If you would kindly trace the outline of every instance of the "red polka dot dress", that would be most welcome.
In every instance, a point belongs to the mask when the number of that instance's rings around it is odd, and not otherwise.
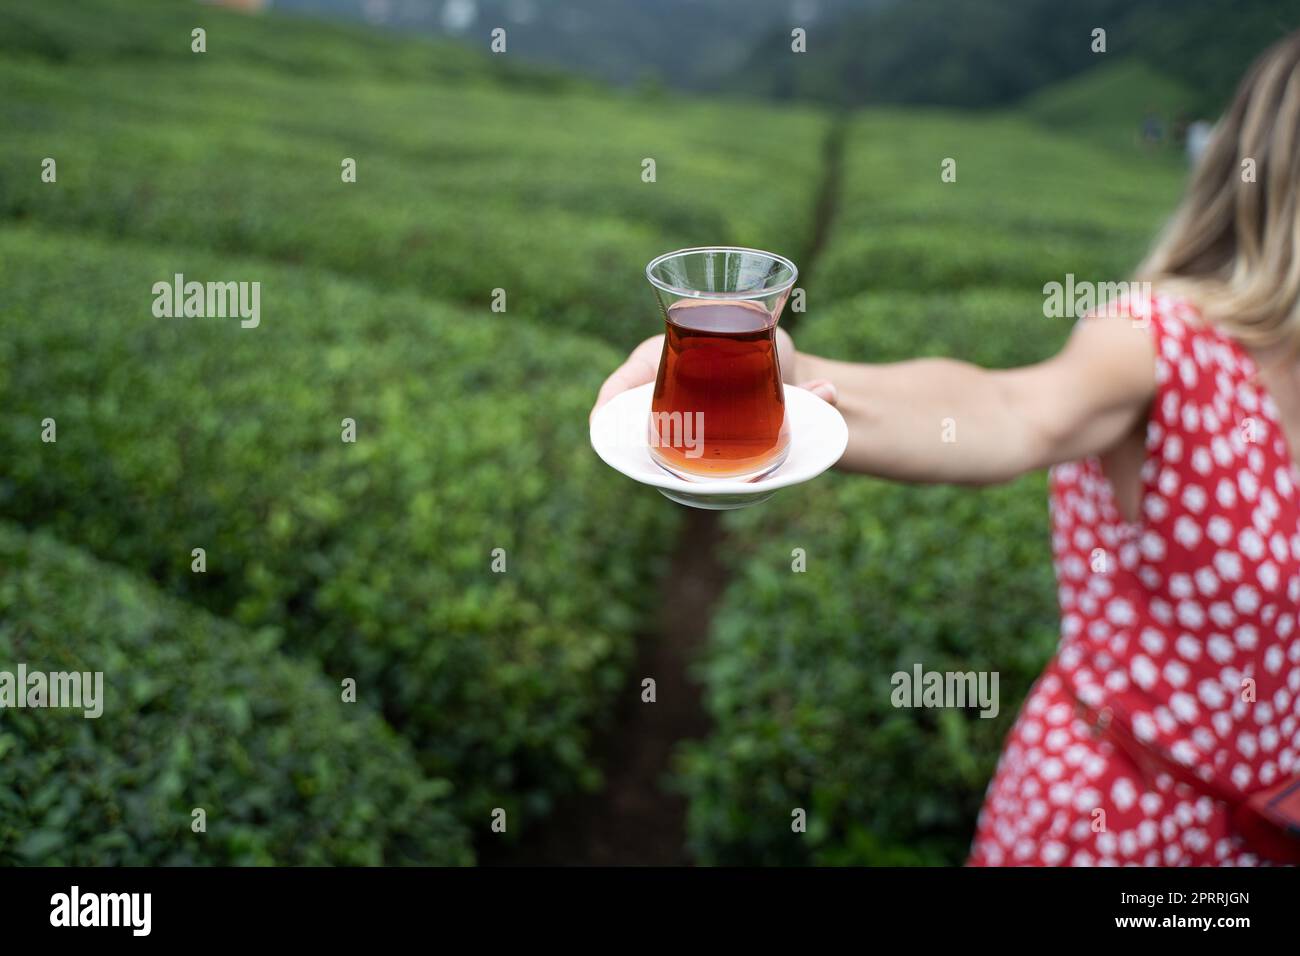
[[[1191,304],[1157,296],[1146,309],[1131,310],[1155,335],[1157,390],[1148,421],[1140,516],[1132,523],[1122,518],[1098,459],[1091,458],[1052,469],[1050,506],[1053,548],[1062,620],[1058,653],[1030,693],[1007,741],[980,815],[970,861],[972,865],[1247,865],[1262,863],[1233,831],[1226,805],[1157,768],[1141,771],[1125,751],[1095,735],[1076,707],[1080,699],[1092,707],[1113,706],[1139,741],[1155,745],[1228,794],[1249,794],[1300,772],[1300,491],[1300,481],[1273,401],[1256,379],[1255,361],[1236,341],[1202,322]]]

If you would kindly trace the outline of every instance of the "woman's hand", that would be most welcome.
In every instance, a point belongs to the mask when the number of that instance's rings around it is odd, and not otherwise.
[[[657,335],[642,342],[632,351],[627,360],[606,379],[599,392],[592,413],[620,393],[655,380],[663,348],[664,335]],[[785,382],[791,384],[798,381],[799,356],[790,335],[778,327],[776,334],[778,349],[778,358]],[[799,385],[831,404],[835,404],[838,397],[835,386],[828,379],[818,378]]]
[[[837,468],[894,480],[982,485],[1005,481],[1051,465],[1106,453],[1136,431],[1145,436],[1147,409],[1155,395],[1155,349],[1151,333],[1126,316],[1081,319],[1061,353],[1040,363],[1017,368],[989,369],[946,358],[924,358],[885,364],[862,364],[828,359],[805,353],[799,355],[800,373],[833,379],[838,389],[837,407],[848,425],[850,442]]]
[[[1156,392],[1153,336],[1126,316],[1081,320],[1062,352],[1034,366],[991,370],[947,358],[925,358],[886,364],[851,363],[797,352],[787,332],[777,329],[778,356],[785,382],[802,386],[837,407],[848,425],[849,445],[837,468],[895,480],[971,484],[999,483],[1047,466],[1107,452],[1132,433],[1144,429],[1148,407]],[[601,387],[594,410],[622,392],[655,380],[663,344],[663,335],[643,341]]]
[[[591,414],[620,393],[655,380],[664,342],[664,335],[660,334],[644,340],[632,351],[627,360],[608,377],[601,387]]]

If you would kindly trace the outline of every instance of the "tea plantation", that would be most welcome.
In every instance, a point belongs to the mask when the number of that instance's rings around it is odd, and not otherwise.
[[[281,627],[291,647],[316,657],[337,680],[356,678],[362,699],[383,711],[418,747],[429,770],[457,780],[457,802],[469,818],[484,819],[493,807],[544,812],[552,792],[586,779],[585,726],[615,687],[673,516],[645,497],[628,502],[620,483],[585,447],[585,412],[601,371],[617,357],[613,349],[506,317],[471,313],[404,294],[384,294],[327,276],[194,251],[115,243],[22,227],[0,232],[0,282],[8,291],[1,457],[8,463],[0,505],[12,517],[34,520],[100,556],[147,572],[172,592],[244,624]],[[257,329],[243,329],[235,319],[154,319],[148,289],[174,269],[195,275],[260,275],[265,313]],[[192,572],[192,549],[206,550],[207,573]],[[57,426],[57,443],[38,440],[47,418]],[[505,574],[490,571],[495,550],[502,549]],[[355,422],[356,442],[344,442],[344,419]]]
[[[649,633],[681,516],[664,499],[613,474],[589,451],[586,414],[598,384],[630,345],[659,329],[643,263],[668,248],[715,243],[769,247],[810,266],[809,311],[794,328],[801,349],[875,362],[926,352],[1007,365],[1048,355],[1069,329],[1042,316],[1042,284],[1072,271],[1082,278],[1123,279],[1178,192],[1179,170],[1168,157],[1150,157],[1020,116],[871,112],[844,119],[813,108],[620,92],[455,46],[162,1],[0,3],[0,666],[105,672],[105,715],[94,721],[58,712],[0,712],[0,863],[469,863],[502,808],[513,839],[544,822],[560,799],[601,783],[592,740],[628,686],[636,636]],[[959,862],[1003,731],[1056,636],[1042,476],[987,491],[903,487],[830,475],[727,520],[730,576],[699,670],[714,731],[681,752],[676,785],[690,797],[689,846],[701,862]],[[928,668],[1001,672],[999,718],[892,710],[888,677],[919,659]],[[260,283],[260,320],[156,317],[153,286],[185,280]],[[823,150],[844,130],[837,183]],[[790,833],[791,808],[809,810],[809,833]],[[207,53],[190,52],[193,27],[207,29]],[[791,572],[791,549],[807,550],[808,572]],[[940,181],[943,159],[956,158],[957,182]]]
[[[495,289],[505,289],[507,314],[592,333],[625,346],[641,340],[649,327],[640,270],[654,254],[712,237],[801,256],[807,247],[828,120],[813,111],[619,97],[502,67],[510,57],[468,57],[458,47],[396,44],[393,57],[367,34],[311,28],[286,48],[280,40],[303,29],[299,19],[276,24],[156,1],[99,11],[112,47],[79,54],[78,40],[63,35],[71,20],[89,29],[79,5],[65,5],[64,16],[21,10],[0,14],[0,31],[11,45],[30,44],[0,59],[0,122],[6,133],[0,164],[0,215],[113,236],[198,246],[289,263],[309,263],[373,282],[488,310]],[[207,54],[190,54],[190,30],[199,14],[210,32]],[[58,161],[58,189],[31,174],[46,156]],[[356,161],[356,183],[342,182],[343,160]],[[653,160],[654,182],[643,181],[644,161]]]

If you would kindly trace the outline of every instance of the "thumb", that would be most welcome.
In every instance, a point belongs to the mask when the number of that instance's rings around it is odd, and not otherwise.
[[[838,392],[834,384],[824,379],[817,379],[802,384],[798,386],[809,391],[832,406],[836,405],[838,400]]]

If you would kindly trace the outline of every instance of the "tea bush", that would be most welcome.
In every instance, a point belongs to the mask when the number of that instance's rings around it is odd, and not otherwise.
[[[196,10],[192,6],[157,0],[97,0],[88,4],[53,0],[37,4],[7,4],[0,12],[0,54],[11,56],[38,56],[56,63],[75,64],[139,61],[197,62],[191,48],[191,31],[197,27],[206,29],[210,53],[227,53],[259,67],[294,75],[378,75],[416,80],[441,77],[476,78],[499,82],[520,72],[505,60],[487,61],[459,44],[408,41],[395,34],[301,17],[281,24],[292,29],[268,29],[266,20],[218,8]],[[523,74],[529,81],[548,74],[531,67]]]
[[[0,230],[0,285],[7,295],[0,326],[0,514],[45,527],[98,556],[150,574],[170,592],[249,626],[275,625],[286,631],[286,647],[321,662],[331,679],[357,678],[360,699],[382,711],[414,744],[427,771],[453,781],[456,810],[485,828],[493,806],[532,818],[548,809],[556,794],[597,780],[586,751],[589,728],[621,681],[640,612],[652,599],[675,517],[651,490],[631,487],[591,453],[586,430],[590,400],[615,351],[511,317],[464,312],[405,294],[384,295],[327,276],[177,247],[169,250],[76,238],[29,227]],[[154,318],[151,287],[173,274],[261,281],[261,324],[245,330],[236,319]],[[207,573],[191,572],[192,548],[206,548]],[[57,442],[41,442],[42,421],[55,420]],[[356,443],[344,442],[344,418],[355,421]],[[499,553],[505,573],[491,570]]]
[[[682,750],[680,784],[690,798],[689,843],[702,862],[730,864],[952,864],[963,860],[982,795],[1015,710],[1055,645],[1057,620],[1048,535],[1045,479],[1041,474],[982,490],[935,486],[907,486],[835,474],[730,517],[727,553],[735,576],[718,611],[700,672],[715,730],[709,738]],[[1041,296],[976,289],[963,294],[882,293],[848,300],[803,324],[796,335],[800,349],[841,359],[884,362],[922,355],[949,355],[999,367],[1043,359],[1060,345],[1068,326],[1042,317]],[[980,718],[976,711],[894,709],[890,701],[891,675],[918,663],[927,671],[998,671],[1000,710],[995,719]],[[791,812],[798,807],[808,811],[808,833],[791,833]],[[793,549],[806,549],[807,571],[792,572]]]
[[[282,658],[273,631],[249,632],[183,605],[125,571],[98,562],[49,538],[0,523],[0,669],[14,675],[20,662],[30,672],[103,672],[102,715],[88,720],[80,709],[6,709],[0,712],[0,864],[91,865],[429,864],[462,865],[473,862],[465,832],[448,809],[449,782],[423,777],[410,750],[363,704],[344,704],[337,683],[331,684],[312,666]],[[195,808],[205,811],[206,832],[192,832]]]
[[[1050,135],[1017,117],[900,113],[882,110],[862,114],[853,121],[846,136],[841,195],[827,248],[817,266],[819,298],[811,302],[810,309],[867,290],[937,291],[996,286],[1040,294],[1045,282],[1064,281],[1067,272],[1081,280],[1113,282],[1128,278],[1175,201],[1184,171],[1168,155],[1150,156],[1119,148],[1129,144]],[[954,160],[955,182],[941,179],[945,160]]]

